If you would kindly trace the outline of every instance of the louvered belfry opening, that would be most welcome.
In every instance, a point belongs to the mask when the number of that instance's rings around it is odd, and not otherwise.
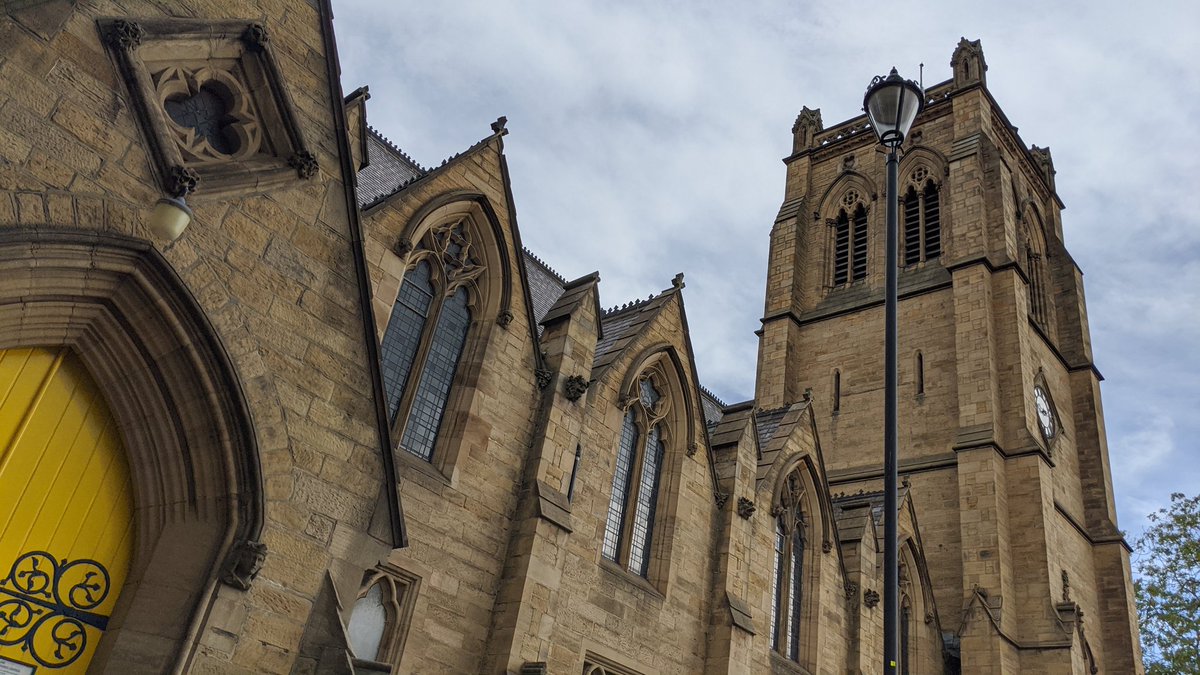
[[[867,219],[865,207],[860,202],[850,214],[843,208],[834,222],[834,264],[833,285],[840,285],[863,279],[867,276]]]
[[[902,200],[901,206],[904,220],[902,264],[906,266],[913,265],[939,257],[941,252],[940,207],[938,187],[931,179],[920,189],[915,185],[910,185]]]

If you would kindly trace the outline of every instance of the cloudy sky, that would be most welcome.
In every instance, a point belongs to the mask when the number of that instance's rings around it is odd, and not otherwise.
[[[819,107],[827,126],[857,115],[867,83],[893,65],[914,79],[922,62],[927,85],[950,78],[949,58],[960,37],[983,40],[990,89],[1026,142],[1053,149],[1067,245],[1084,271],[1096,362],[1103,374],[1106,422],[1122,527],[1135,539],[1147,513],[1169,502],[1169,492],[1200,493],[1200,211],[1196,205],[1200,184],[1200,4],[1192,0],[969,3],[947,1],[878,3],[743,1],[394,2],[390,0],[335,0],[345,90],[370,85],[370,122],[424,165],[434,165],[489,134],[488,124],[502,114],[509,118],[506,144],[523,242],[569,279],[600,269],[603,305],[611,306],[667,288],[675,272],[686,272],[686,299],[701,380],[727,402],[751,397],[769,230],[781,201],[791,125],[802,106]]]

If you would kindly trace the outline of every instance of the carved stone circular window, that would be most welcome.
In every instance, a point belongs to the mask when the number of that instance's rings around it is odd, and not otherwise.
[[[230,72],[212,67],[191,68],[170,66],[154,75],[156,94],[170,121],[171,130],[186,161],[208,162],[247,158],[258,152],[262,142],[261,128],[250,97],[247,93],[242,82]]]
[[[854,205],[860,201],[860,195],[856,190],[850,189],[845,194],[842,200],[843,204],[849,207]]]
[[[927,168],[922,166],[915,169],[911,176],[911,180],[915,183],[919,183],[924,180],[928,177],[929,173]]]

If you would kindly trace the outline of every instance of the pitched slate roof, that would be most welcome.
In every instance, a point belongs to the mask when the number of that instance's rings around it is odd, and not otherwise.
[[[704,386],[700,386],[702,408],[706,425],[711,426],[720,422],[724,414],[724,410],[727,406],[714,394]]]
[[[526,281],[528,286],[534,310],[534,323],[540,323],[562,295],[568,282],[547,264],[527,249],[522,249],[527,277]]]
[[[403,185],[427,173],[427,169],[423,168],[399,148],[373,128],[368,128],[366,149],[368,165],[358,172],[357,198],[360,208],[393,193]]]
[[[675,291],[668,291],[651,296],[647,299],[634,301],[607,311],[601,317],[602,338],[597,342],[593,365],[593,379],[601,371],[613,362],[627,345],[633,340],[666,303]]]

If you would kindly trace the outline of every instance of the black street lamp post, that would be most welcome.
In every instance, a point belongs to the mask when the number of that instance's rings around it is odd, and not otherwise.
[[[897,673],[899,659],[898,535],[897,458],[897,423],[898,367],[897,326],[899,248],[898,243],[898,199],[897,188],[898,150],[924,103],[924,91],[915,82],[903,80],[893,67],[888,77],[875,77],[864,96],[864,109],[881,144],[888,149],[887,162],[885,276],[885,388],[884,473],[884,674],[891,675]]]

